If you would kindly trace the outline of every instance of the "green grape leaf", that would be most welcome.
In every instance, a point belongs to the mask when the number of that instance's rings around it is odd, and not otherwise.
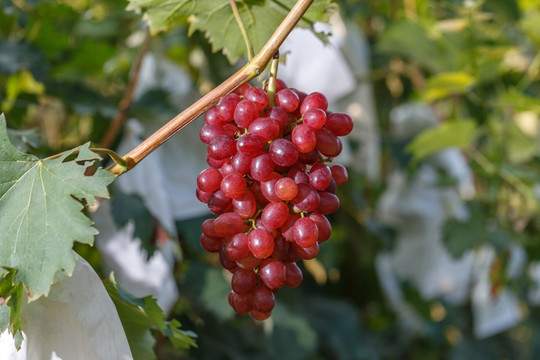
[[[416,136],[407,147],[406,150],[413,155],[413,161],[417,162],[435,153],[448,147],[456,147],[461,149],[467,147],[472,141],[474,137],[476,128],[474,122],[470,121],[448,121],[436,127],[425,130]]]
[[[89,144],[83,145],[68,151],[55,158],[42,160],[32,155],[18,152],[8,139],[4,115],[0,116],[0,267],[16,269],[13,284],[23,284],[31,299],[48,294],[56,272],[62,270],[71,275],[75,265],[75,257],[72,251],[73,241],[90,244],[97,231],[92,226],[92,221],[81,212],[83,199],[91,206],[94,202],[96,196],[108,197],[107,186],[114,180],[115,176],[103,169],[99,169],[91,176],[85,173],[100,157],[89,149]]]
[[[451,95],[467,93],[466,92],[474,86],[476,82],[475,78],[464,72],[448,72],[435,75],[428,79],[427,87],[421,96],[424,101],[428,102],[441,99]]]
[[[185,0],[127,0],[131,3],[128,8],[144,13],[144,17],[153,32],[165,30],[180,21],[187,19],[190,23],[189,34],[197,30],[202,31],[209,39],[215,52],[222,50],[231,63],[235,62],[238,58],[247,54],[246,46],[239,27],[228,1],[206,0],[193,1]],[[296,2],[295,0],[245,0],[238,2],[238,9],[255,52],[259,51],[276,29]],[[307,28],[311,28],[312,24],[318,21],[327,22],[334,7],[329,0],[320,0],[313,3],[298,25]]]
[[[0,309],[0,333],[1,333],[8,329],[15,339],[17,348],[20,348],[22,340],[22,335],[20,329],[21,310],[24,296],[24,290],[22,284],[15,285],[14,283],[15,269],[7,269],[0,277],[0,298],[1,302]]]
[[[169,339],[175,348],[181,348],[186,349],[192,346],[196,346],[195,338],[196,334],[190,331],[184,331],[180,329],[181,325],[177,320],[165,321],[165,315],[157,303],[155,298],[148,296],[141,298],[135,297],[121,288],[112,278],[103,282],[116,307],[127,337],[129,345],[135,360],[150,359],[157,359],[153,349],[155,342],[155,338],[152,333],[152,330],[156,329]]]

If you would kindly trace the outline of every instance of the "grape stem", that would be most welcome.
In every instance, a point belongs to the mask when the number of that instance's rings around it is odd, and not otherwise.
[[[269,103],[270,107],[274,107],[275,105],[276,86],[278,66],[279,62],[279,49],[274,55],[272,59],[270,70],[269,78],[268,82],[267,93],[269,99]]]
[[[254,56],[254,50],[248,35],[247,30],[243,21],[240,15],[238,7],[236,3],[236,0],[230,0],[230,5],[236,20],[240,29],[245,42],[248,54],[248,60],[252,60]]]
[[[107,169],[116,176],[124,173],[138,164],[143,159],[171,137],[219,101],[219,99],[261,74],[268,64],[285,39],[300,20],[314,0],[298,0],[297,2],[260,51],[242,68],[226,80],[189,107],[172,119],[166,124],[151,135],[140,144],[122,157],[131,166],[125,167],[115,164]]]

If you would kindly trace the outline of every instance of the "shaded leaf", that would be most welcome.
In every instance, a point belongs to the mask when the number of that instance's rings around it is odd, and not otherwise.
[[[429,37],[426,29],[419,24],[406,21],[397,21],[390,24],[381,37],[379,41],[376,45],[376,49],[380,52],[387,54],[399,55],[420,63],[428,69],[433,72],[448,70],[451,66],[450,59],[444,56],[444,54],[439,50],[437,42]]]
[[[439,151],[449,147],[456,147],[462,149],[468,146],[474,138],[476,127],[473,121],[450,121],[442,124],[436,127],[425,130],[415,137],[407,147],[406,150],[413,155],[413,160],[418,161]]]
[[[157,359],[153,349],[156,341],[153,335],[153,330],[158,330],[170,339],[172,344],[176,347],[187,349],[191,346],[196,346],[195,339],[196,335],[192,332],[179,330],[181,325],[177,320],[165,321],[166,316],[158,305],[156,300],[150,296],[142,298],[137,298],[127,292],[115,283],[113,279],[105,280],[104,284],[116,307],[127,337],[133,355],[135,360],[148,359]]]
[[[22,283],[33,298],[48,294],[56,272],[62,270],[69,274],[73,271],[75,264],[75,257],[71,249],[74,241],[91,244],[97,231],[91,226],[92,222],[81,212],[83,205],[80,200],[84,199],[89,205],[93,204],[96,196],[108,197],[107,185],[115,179],[114,175],[100,168],[93,176],[85,176],[85,170],[101,157],[89,150],[88,144],[73,149],[54,159],[42,160],[32,155],[21,153],[10,143],[7,135],[5,120],[3,114],[0,118],[0,214],[0,266],[16,269],[14,283]]]
[[[475,85],[476,81],[473,77],[463,72],[449,72],[445,73],[440,73],[428,79],[427,87],[421,95],[422,99],[428,102],[441,99],[451,95],[462,94],[467,92]]]

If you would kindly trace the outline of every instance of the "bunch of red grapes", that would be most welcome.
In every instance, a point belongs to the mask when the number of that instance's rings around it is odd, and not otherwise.
[[[325,215],[338,211],[340,203],[335,193],[337,185],[345,184],[349,176],[342,165],[326,165],[343,150],[340,137],[352,132],[353,123],[349,114],[327,111],[328,103],[323,94],[316,92],[309,94],[288,87],[278,78],[275,91],[275,106],[269,107],[269,97],[263,89],[245,84],[236,91],[222,98],[218,104],[207,111],[200,135],[202,142],[208,145],[207,162],[210,167],[198,174],[196,194],[199,200],[207,204],[210,211],[219,217],[203,222],[200,243],[208,252],[218,252],[221,264],[232,273],[231,290],[228,301],[238,314],[250,313],[254,319],[263,320],[270,316],[275,304],[274,293],[283,286],[296,287],[302,282],[303,275],[296,262],[302,259],[313,259],[319,251],[319,244],[330,238],[331,226]]]

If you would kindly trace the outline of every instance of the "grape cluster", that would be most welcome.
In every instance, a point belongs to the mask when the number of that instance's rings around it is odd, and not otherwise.
[[[343,150],[340,137],[352,132],[353,123],[349,114],[327,111],[328,103],[324,95],[317,92],[307,94],[287,86],[283,81],[277,79],[275,93],[275,106],[269,106],[269,97],[263,89],[245,84],[233,93],[223,97],[219,103],[207,111],[204,125],[200,132],[200,140],[208,145],[207,162],[209,166],[198,175],[196,195],[217,218],[204,221],[200,242],[205,251],[218,252],[221,265],[232,273],[231,290],[228,301],[238,314],[250,314],[259,321],[269,317],[275,304],[274,294],[281,286],[296,287],[302,282],[303,275],[296,262],[302,259],[312,259],[318,254],[319,244],[330,238],[331,226],[325,215],[335,212],[341,203],[335,193],[336,185],[345,184],[349,175],[342,165],[326,165]]]

